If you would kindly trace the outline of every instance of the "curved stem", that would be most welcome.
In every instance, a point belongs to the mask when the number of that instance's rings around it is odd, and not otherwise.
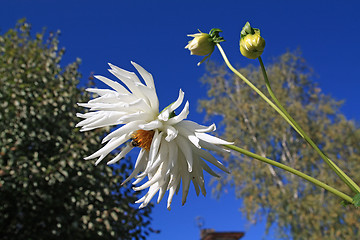
[[[245,77],[234,68],[229,61],[225,53],[219,43],[216,44],[226,64],[230,69],[231,70],[247,84],[257,93],[273,108],[293,127],[299,134],[303,137],[303,136],[297,129],[291,121],[289,121],[285,114],[269,99],[257,88]]]
[[[260,56],[258,59],[261,67],[265,82],[266,86],[271,97],[275,103],[285,115],[287,121],[289,121],[294,125],[292,125],[297,132],[300,132],[300,134],[311,146],[324,160],[330,167],[354,192],[359,193],[360,193],[360,187],[349,177],[330,159],[323,153],[313,141],[297,123],[280,103],[273,92],[269,82],[265,68],[262,60]]]
[[[226,64],[229,68],[232,71],[239,77],[247,84],[257,93],[273,108],[297,131],[299,135],[307,141],[318,153],[331,168],[355,193],[360,193],[360,187],[349,177],[333,162],[322,152],[312,140],[301,128],[291,116],[287,112],[282,106],[274,95],[269,83],[264,66],[261,60],[259,57],[260,65],[262,65],[262,69],[267,87],[271,96],[276,104],[275,104],[269,99],[257,88],[245,77],[234,68],[229,61],[225,53],[219,43],[216,44]]]
[[[263,162],[273,165],[298,176],[322,188],[334,194],[343,199],[347,202],[349,203],[353,203],[353,198],[334,188],[320,181],[301,172],[290,167],[270,159],[260,156],[256,154],[243,149],[232,145],[223,145],[228,148],[236,151],[240,153]]]

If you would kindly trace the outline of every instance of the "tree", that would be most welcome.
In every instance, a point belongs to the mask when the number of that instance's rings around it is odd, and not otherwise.
[[[216,183],[215,190],[219,195],[226,186],[234,187],[237,197],[243,199],[242,212],[246,214],[248,219],[255,222],[266,216],[267,230],[272,226],[277,227],[278,238],[291,239],[360,239],[359,223],[360,219],[360,210],[350,206],[345,207],[340,204],[341,200],[320,188],[315,186],[296,176],[261,162],[236,153],[223,156],[233,173],[223,177]],[[205,110],[207,118],[222,117],[223,138],[235,142],[235,145],[283,163],[319,179],[337,188],[351,196],[353,195],[346,186],[331,170],[316,153],[283,119],[244,83],[236,76],[232,74],[223,66],[218,66],[212,63],[208,65],[208,73],[201,79],[209,88],[207,94],[209,98],[200,100],[201,109]],[[335,100],[331,97],[321,93],[321,89],[311,80],[312,72],[300,54],[287,52],[276,61],[267,67],[268,76],[276,96],[294,118],[323,150],[343,169],[357,182],[360,182],[360,131],[355,122],[347,120],[340,112],[341,102]],[[267,93],[260,68],[250,65],[239,70],[242,73],[263,91]]]
[[[144,239],[149,231],[151,206],[139,211],[132,203],[139,198],[138,193],[131,190],[131,186],[119,186],[129,173],[131,166],[128,159],[115,168],[111,168],[103,164],[95,167],[93,162],[82,159],[97,150],[102,141],[97,136],[105,133],[100,130],[82,133],[74,127],[79,120],[75,113],[83,110],[77,108],[77,102],[87,102],[90,96],[77,87],[80,77],[78,70],[80,60],[76,61],[63,68],[59,65],[65,50],[58,48],[58,33],[50,33],[48,38],[44,40],[44,32],[31,37],[29,24],[22,20],[15,27],[0,37],[0,207],[0,234],[3,239]]]

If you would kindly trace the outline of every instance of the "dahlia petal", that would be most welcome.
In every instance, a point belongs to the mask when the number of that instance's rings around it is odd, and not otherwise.
[[[196,195],[199,196],[200,192],[200,189],[198,184],[195,180],[194,182],[194,179],[192,179],[192,182],[195,188]]]
[[[89,118],[93,116],[99,114],[96,112],[88,112],[84,113],[77,113],[76,116],[80,118]],[[80,124],[75,125],[77,126]]]
[[[189,191],[190,181],[190,177],[189,173],[186,173],[182,174],[182,205],[184,205],[186,201],[187,196]]]
[[[175,140],[177,143],[181,151],[184,155],[187,163],[188,165],[188,171],[191,172],[192,172],[193,164],[193,153],[191,147],[188,142],[182,136],[178,136]]]
[[[132,184],[135,185],[142,181],[145,177],[147,175],[145,175],[141,177],[137,176],[136,179]]]
[[[153,172],[159,165],[165,161],[167,162],[169,152],[167,144],[165,142],[161,142],[161,147],[160,147],[157,155],[153,162],[149,168],[144,171],[146,172]]]
[[[181,135],[186,138],[191,142],[193,143],[193,145],[200,149],[202,147],[199,144],[199,140],[194,134],[194,132],[182,127],[177,126],[177,128],[180,134]]]
[[[133,187],[134,190],[137,191],[143,190],[151,186],[156,182],[162,177],[161,175],[161,171],[158,170],[154,176],[148,181],[142,185],[138,187]]]
[[[101,155],[106,155],[131,138],[129,137],[131,136],[124,135],[123,136],[116,138],[111,139],[106,145],[93,154],[85,158],[85,160],[87,160],[95,158]]]
[[[101,118],[103,114],[104,113],[99,114],[98,112],[90,112],[83,114],[79,113],[75,114],[78,116],[76,117],[84,118],[86,118],[85,119],[79,122],[75,127],[81,127],[86,125]]]
[[[86,88],[88,89],[84,89],[89,92],[99,94],[97,95],[102,96],[108,94],[112,94],[119,93],[115,91],[110,89],[106,89],[90,88]]]
[[[202,148],[213,151],[224,153],[229,153],[230,151],[231,150],[225,149],[223,148],[218,146],[211,143],[209,143],[200,139],[200,142],[199,143]]]
[[[196,131],[195,135],[200,139],[207,142],[214,144],[225,145],[229,144],[233,144],[233,142],[229,142],[213,136],[205,133],[197,133]]]
[[[147,100],[147,102],[151,107],[154,110],[152,111],[158,112],[159,104],[158,98],[156,93],[155,90],[150,88],[143,85],[137,85],[137,86],[142,93],[143,93]]]
[[[167,124],[172,125],[178,123],[186,118],[189,113],[189,102],[187,101],[183,109],[180,114],[172,118],[167,121]]]
[[[113,112],[109,112],[107,113],[99,114],[95,121],[89,122],[88,124],[84,125],[81,131],[88,131],[94,129],[103,127],[108,126],[120,124],[118,120],[121,115],[121,113]],[[100,117],[102,118],[97,118]]]
[[[177,100],[169,106],[169,111],[170,113],[175,110],[182,104],[184,96],[184,92],[180,89],[179,91],[179,95]]]
[[[109,63],[109,64],[112,69],[109,70],[109,73],[110,72],[123,82],[133,94],[140,98],[144,98],[145,97],[143,93],[138,89],[137,85],[141,85],[142,84],[138,78],[135,73],[129,72],[120,68],[117,67]]]
[[[207,172],[211,175],[217,178],[220,178],[220,176],[213,171],[201,158],[199,161],[201,167]]]
[[[166,121],[168,120],[171,113],[172,112],[180,106],[183,100],[184,96],[184,92],[180,89],[179,91],[179,95],[176,101],[171,104],[166,108],[162,111],[158,117],[158,119],[163,120],[161,121]]]
[[[107,163],[107,165],[113,164],[117,162],[133,149],[134,147],[129,144],[116,156],[116,157]]]
[[[151,130],[160,128],[164,125],[160,122],[162,121],[157,120],[153,120],[155,121],[152,121],[146,124],[141,124],[139,127],[144,130]]]
[[[128,114],[121,117],[120,117],[119,121],[124,122],[130,122],[139,120],[141,119],[145,124],[145,121],[150,121],[154,118],[153,115],[153,114],[146,112],[142,112],[138,111],[138,112]]]
[[[103,155],[99,155],[101,156],[96,160],[95,165],[96,166],[108,155],[106,154],[101,154]]]
[[[152,112],[152,108],[146,103],[144,99],[141,98],[129,104],[129,108],[130,106],[133,110],[140,110],[146,112]]]
[[[176,138],[176,137],[178,134],[178,130],[171,126],[166,126],[166,132],[167,136],[165,138],[166,141],[169,142]]]
[[[208,126],[204,126],[192,121],[186,120],[180,121],[177,125],[187,129],[190,131],[194,132],[203,133],[214,131],[216,130],[216,125],[214,124],[211,125],[207,127]]]
[[[208,152],[201,149],[197,149],[196,152],[196,154],[200,156],[202,158],[211,163],[217,167],[225,172],[230,173],[230,171],[219,161],[212,155]]]
[[[102,141],[102,143],[104,143],[115,137],[119,137],[125,134],[130,134],[130,133],[139,129],[139,125],[145,122],[141,120],[137,120],[139,121],[134,121],[124,125],[118,129],[112,132],[105,137]]]
[[[169,142],[169,163],[168,168],[166,173],[168,174],[170,172],[171,168],[175,168],[176,164],[178,161],[178,145],[174,142],[176,141],[173,141]]]
[[[107,64],[112,68],[108,71],[113,70],[111,71],[118,73],[116,74],[122,77],[117,77],[122,81],[123,81],[122,78],[125,78],[127,82],[129,79],[131,82],[132,83],[141,83],[141,82],[138,77],[137,77],[135,73],[131,72],[128,71],[120,68],[110,63]],[[124,84],[126,84],[125,81]],[[115,73],[114,75],[116,76]],[[129,87],[128,85],[127,87]]]
[[[144,68],[134,62],[131,61],[131,63],[137,70],[141,76],[144,80],[147,86],[151,88],[155,89],[155,87],[152,75],[150,74],[152,73],[147,72]]]
[[[145,166],[145,162],[146,158],[145,159],[144,154],[146,150],[142,149],[141,149],[137,158],[134,168],[133,172],[120,184],[123,185],[131,179],[135,177],[140,171],[144,170]]]
[[[170,179],[168,176],[167,176],[165,181],[159,189],[159,195],[157,201],[157,203],[161,203],[160,202],[163,198],[167,190],[167,187],[169,183]]]
[[[171,205],[173,197],[176,191],[177,187],[180,183],[180,178],[177,178],[174,185],[169,189],[169,194],[167,204],[167,209],[170,210],[171,210]]]
[[[155,185],[152,185],[149,190],[147,194],[144,196],[146,196],[143,202],[139,207],[140,208],[146,207],[155,194],[159,191],[159,187]]]
[[[201,192],[203,195],[204,196],[206,196],[206,192],[204,179],[202,175],[201,178],[200,176],[196,177],[194,177],[196,178],[192,180],[195,180],[200,188]]]
[[[129,91],[128,91],[120,84],[119,83],[102,76],[96,75],[94,77],[101,81],[115,90],[119,93],[124,94],[130,94]]]
[[[153,137],[149,153],[149,158],[148,160],[149,164],[146,168],[151,167],[159,150],[159,148],[161,141],[161,137],[162,139],[163,132],[159,133],[157,129],[156,129]]]

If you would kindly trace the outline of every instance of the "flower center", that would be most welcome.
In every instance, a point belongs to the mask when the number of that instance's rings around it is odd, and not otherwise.
[[[144,130],[136,130],[132,135],[132,143],[131,141],[132,146],[136,147],[140,147],[143,148],[148,151],[150,150],[150,148],[154,134],[155,132],[152,130],[148,131]]]

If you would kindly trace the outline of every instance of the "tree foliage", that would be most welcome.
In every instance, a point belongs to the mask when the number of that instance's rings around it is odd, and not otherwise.
[[[313,185],[298,177],[266,164],[236,153],[224,156],[232,172],[217,182],[215,189],[220,195],[222,189],[229,185],[234,186],[237,197],[244,200],[241,209],[246,215],[248,219],[255,222],[264,217],[267,222],[267,230],[272,226],[277,227],[278,238],[291,239],[360,239],[360,210],[350,206],[345,207],[340,204],[341,200],[320,188]],[[224,131],[222,138],[235,141],[235,145],[283,163],[319,179],[335,187],[348,194],[354,196],[347,187],[331,170],[316,153],[275,111],[236,76],[228,71],[225,67],[210,63],[208,67],[208,73],[203,77],[203,81],[208,87],[208,98],[200,100],[200,107],[206,111],[207,118],[221,117]],[[347,120],[340,112],[341,102],[335,100],[331,97],[322,93],[320,88],[311,80],[312,72],[298,52],[292,53],[287,52],[267,67],[268,76],[276,96],[294,118],[329,157],[357,182],[360,183],[360,130],[353,121]],[[260,68],[251,65],[238,70],[263,91],[267,93]]]
[[[15,27],[0,37],[0,191],[0,239],[144,239],[149,231],[151,206],[138,211],[132,204],[138,197],[138,193],[131,190],[130,186],[119,186],[129,173],[131,165],[125,159],[115,170],[103,164],[95,167],[93,163],[82,159],[96,151],[101,144],[100,136],[105,133],[100,130],[82,133],[74,127],[79,120],[76,116],[78,102],[87,102],[90,96],[77,88],[80,77],[78,70],[79,59],[63,68],[59,65],[65,50],[58,48],[58,33],[51,33],[45,38],[44,33],[38,33],[32,38],[29,24],[22,20]]]

